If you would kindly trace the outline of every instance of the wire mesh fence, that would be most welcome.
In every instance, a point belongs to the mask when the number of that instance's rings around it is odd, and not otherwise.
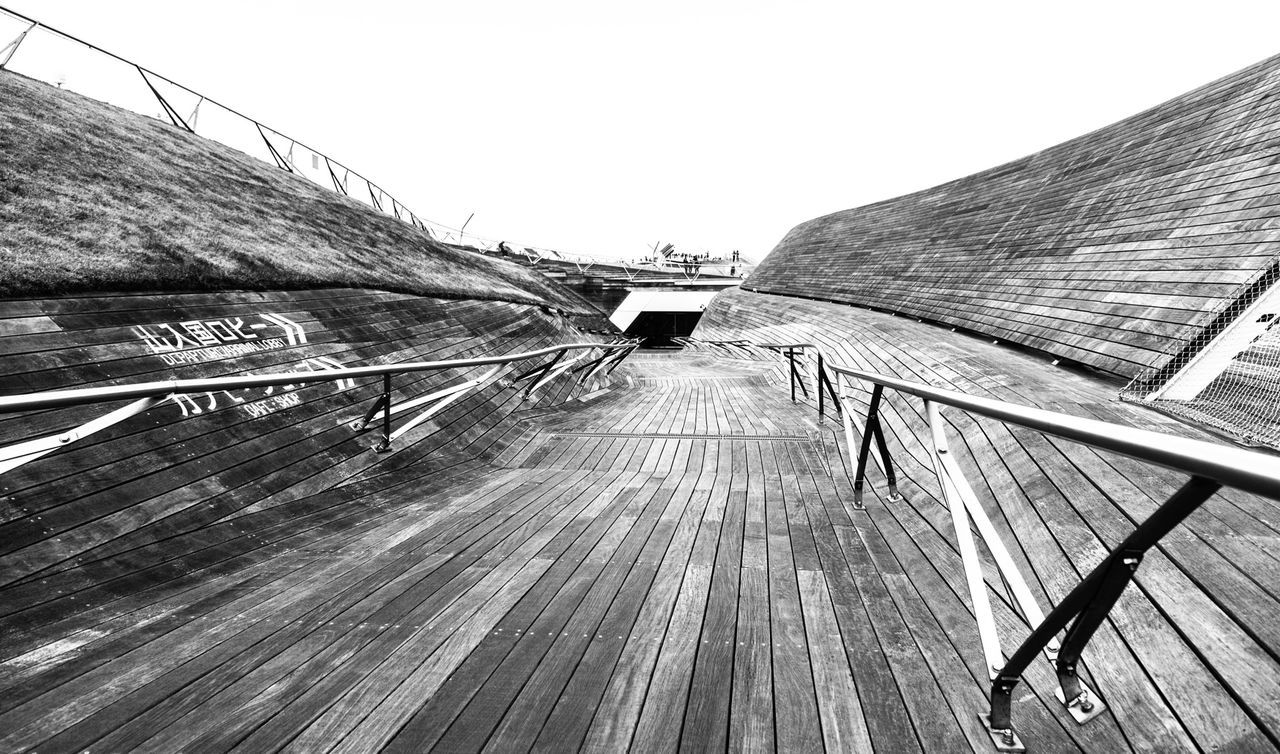
[[[1242,286],[1240,292],[1207,326],[1161,366],[1138,375],[1121,391],[1122,400],[1138,403],[1208,426],[1244,444],[1280,449],[1280,257],[1275,258],[1267,268]]]

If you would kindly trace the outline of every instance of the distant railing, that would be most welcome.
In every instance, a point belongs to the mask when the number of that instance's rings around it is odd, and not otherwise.
[[[683,339],[689,348],[730,355],[769,359],[781,354],[787,359],[793,402],[798,382],[805,395],[803,372],[811,371],[819,398],[829,392],[842,419],[851,464],[854,468],[854,507],[860,509],[871,439],[875,438],[887,480],[889,501],[901,500],[878,414],[885,388],[922,399],[931,434],[928,450],[954,527],[991,683],[990,712],[981,716],[998,751],[1025,751],[1011,723],[1012,692],[1037,653],[1044,652],[1054,666],[1059,683],[1058,698],[1077,722],[1085,723],[1102,713],[1106,706],[1080,679],[1076,670],[1083,650],[1135,574],[1146,552],[1224,485],[1280,501],[1280,461],[1273,455],[985,398],[830,363],[817,345],[805,343],[779,344]],[[1191,475],[1189,479],[1130,534],[1046,616],[949,449],[939,408],[942,404]],[[969,520],[977,529],[1033,631],[1005,662]],[[860,443],[855,443],[849,388],[855,379],[873,385]],[[817,362],[810,367],[801,364],[804,354],[815,353]],[[1065,629],[1061,644],[1055,637]]]
[[[733,262],[719,258],[689,262],[670,261],[659,256],[632,260],[622,258],[587,256],[530,247],[523,247],[505,242],[477,241],[473,239],[471,243],[473,249],[483,254],[497,254],[517,258],[532,267],[561,265],[567,270],[570,265],[580,274],[585,274],[596,268],[599,274],[612,270],[614,275],[620,273],[633,282],[643,273],[655,273],[682,277],[687,281],[696,281],[705,275],[709,277],[745,277],[753,266],[748,262]]]
[[[362,417],[349,423],[356,432],[368,430],[381,415],[381,438],[374,448],[378,453],[391,451],[393,441],[462,397],[500,379],[504,365],[549,356],[549,360],[510,379],[511,386],[528,381],[521,400],[528,399],[535,391],[566,372],[575,374],[576,385],[590,381],[597,373],[607,377],[639,344],[636,340],[608,343],[572,343],[501,356],[328,369],[314,371],[163,381],[0,396],[0,414],[24,412],[135,399],[131,404],[73,429],[0,448],[0,474],[11,470],[179,396],[264,387],[271,388],[323,382],[352,381],[359,378],[381,377],[381,393]],[[475,367],[493,366],[481,376],[396,404],[392,403],[392,379],[394,375]],[[396,414],[422,407],[420,412],[393,431],[391,418]],[[569,352],[579,353],[565,361]]]
[[[0,70],[10,70],[60,87],[69,83],[68,89],[132,111],[165,120],[180,129],[224,144],[413,226],[440,242],[472,248],[482,253],[506,253],[523,258],[533,266],[544,260],[571,263],[583,272],[597,265],[619,267],[630,277],[643,270],[655,270],[697,279],[701,265],[653,257],[637,260],[571,253],[514,241],[487,238],[465,231],[469,220],[458,228],[422,217],[371,180],[332,157],[249,116],[139,64],[0,5],[0,27]],[[62,80],[67,66],[88,54],[74,83]],[[705,263],[744,271],[747,261],[716,259]]]
[[[501,242],[466,233],[465,226],[457,228],[419,216],[376,183],[332,157],[249,116],[125,58],[0,5],[0,30],[0,70],[11,70],[61,87],[66,82],[77,92],[143,115],[154,115],[180,129],[222,143],[409,224],[442,242],[472,245],[481,250],[495,251]],[[586,264],[608,261],[603,258],[585,257],[522,244],[534,256],[579,261]],[[84,59],[74,83],[61,80],[68,66],[76,67],[76,58]]]

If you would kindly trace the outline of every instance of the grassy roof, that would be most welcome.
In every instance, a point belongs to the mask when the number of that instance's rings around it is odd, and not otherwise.
[[[201,291],[217,289],[290,289],[334,286],[372,288],[434,296],[548,304],[569,312],[594,313],[580,298],[532,271],[514,264],[448,248],[417,229],[240,152],[149,118],[11,73],[0,71],[0,297],[22,297],[98,291]]]

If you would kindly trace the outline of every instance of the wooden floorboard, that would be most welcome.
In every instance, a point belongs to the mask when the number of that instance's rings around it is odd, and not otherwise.
[[[838,422],[819,424],[810,405],[790,402],[773,365],[682,354],[638,355],[609,390],[587,400],[522,407],[517,398],[493,398],[460,411],[385,466],[349,466],[342,484],[317,483],[253,509],[260,496],[230,504],[211,520],[177,518],[116,545],[77,548],[84,561],[47,571],[86,608],[43,593],[35,560],[7,589],[0,630],[0,747],[5,750],[278,751],[991,751],[976,714],[985,709],[987,677],[950,523],[924,456],[908,447],[919,430],[920,408],[891,399],[884,416],[907,501],[887,502],[875,471],[865,511],[854,510]],[[1216,508],[1143,566],[1152,574],[1124,599],[1086,654],[1086,673],[1113,708],[1088,726],[1076,726],[1053,700],[1053,675],[1042,661],[1030,671],[1014,705],[1020,732],[1036,751],[1228,748],[1265,750],[1276,742],[1268,678],[1245,683],[1249,663],[1274,663],[1277,565],[1269,505],[1239,495]],[[1123,514],[1141,515],[1165,481],[1127,463],[956,415],[951,436],[982,497],[1002,499],[992,514],[1045,605],[1058,599],[1123,531]],[[971,386],[982,377],[972,363],[923,362],[890,343],[875,342],[857,352],[871,364]],[[988,565],[994,610],[1004,637],[1028,630]],[[444,437],[464,437],[473,455],[450,455]],[[87,527],[83,505],[65,507],[68,526]],[[1071,385],[1079,402],[1089,397],[1088,385]],[[514,343],[541,337],[512,329]]]

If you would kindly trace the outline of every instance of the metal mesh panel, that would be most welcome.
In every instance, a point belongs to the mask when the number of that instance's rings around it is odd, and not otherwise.
[[[1142,373],[1122,390],[1120,398],[1206,425],[1244,444],[1280,449],[1280,258],[1275,259],[1264,272],[1244,286],[1241,294],[1195,337],[1160,368]]]

